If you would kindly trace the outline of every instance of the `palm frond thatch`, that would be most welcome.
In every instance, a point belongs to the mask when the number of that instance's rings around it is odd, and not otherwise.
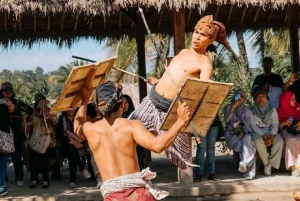
[[[52,13],[68,12],[77,13],[84,13],[88,15],[108,15],[122,8],[133,6],[137,6],[154,7],[160,10],[164,6],[170,9],[174,9],[178,10],[183,7],[191,9],[192,8],[197,8],[200,10],[204,10],[209,3],[224,4],[233,4],[242,5],[244,4],[249,5],[270,6],[274,8],[283,7],[285,4],[298,2],[300,1],[284,0],[217,0],[173,0],[106,0],[46,0],[35,0],[31,1],[25,0],[0,0],[0,9],[5,11],[9,13],[13,12],[17,18],[21,13],[31,12],[33,13],[37,11],[41,12],[45,14]]]

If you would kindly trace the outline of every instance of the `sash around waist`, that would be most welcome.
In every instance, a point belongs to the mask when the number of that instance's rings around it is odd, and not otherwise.
[[[170,99],[166,98],[162,96],[158,93],[157,92],[155,89],[155,85],[151,88],[150,92],[149,97],[151,100],[154,106],[159,110],[166,113],[169,109],[173,101]]]

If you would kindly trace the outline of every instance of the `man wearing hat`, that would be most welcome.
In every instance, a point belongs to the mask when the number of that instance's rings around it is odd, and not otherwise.
[[[22,158],[23,154],[23,144],[26,138],[22,127],[21,126],[23,119],[22,112],[26,114],[32,114],[33,108],[21,101],[16,99],[12,84],[9,82],[5,82],[1,84],[0,97],[1,101],[0,108],[0,122],[9,121],[9,125],[14,135],[14,141],[15,151],[11,155],[14,164],[15,178],[16,185],[20,187],[24,185],[23,180],[24,175],[23,168],[23,162]]]
[[[171,79],[166,71],[160,79],[150,78],[145,81],[153,85],[151,90],[149,96],[145,97],[141,103],[137,108],[128,118],[142,121],[148,130],[159,134],[164,131],[159,130],[162,123],[165,119],[173,101],[176,97],[178,92],[174,88],[172,81],[179,90],[187,78],[197,78],[201,80],[209,80],[212,78],[213,70],[212,64],[213,58],[213,54],[209,54],[208,48],[216,41],[228,49],[230,49],[226,36],[225,26],[221,23],[213,20],[213,16],[211,14],[200,19],[196,25],[192,37],[192,43],[190,49],[185,49],[173,58],[168,68],[169,71],[172,78]],[[166,152],[167,157],[170,158],[172,163],[182,169],[186,169],[190,166],[196,166],[190,163],[191,147],[189,143],[190,139],[190,135],[184,133],[180,133],[174,143]],[[213,138],[213,136],[209,135],[207,137]]]
[[[186,126],[190,118],[190,111],[188,106],[184,103],[178,107],[177,113],[179,117],[169,131],[157,136],[152,135],[143,125],[140,121],[130,120],[121,117],[124,109],[124,102],[121,85],[109,81],[98,86],[94,98],[96,107],[102,114],[104,118],[94,123],[87,122],[86,115],[88,101],[93,91],[85,88],[82,89],[82,102],[74,120],[74,132],[83,139],[87,139],[97,165],[100,171],[101,176],[103,180],[103,184],[100,188],[105,201],[120,200],[129,200],[152,201],[157,199],[161,199],[167,196],[167,192],[152,188],[149,180],[155,178],[156,174],[147,169],[140,172],[136,151],[136,145],[138,144],[147,149],[157,153],[161,152],[171,146],[182,128]]]

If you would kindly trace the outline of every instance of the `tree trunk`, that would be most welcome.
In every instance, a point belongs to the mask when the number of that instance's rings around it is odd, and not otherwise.
[[[239,49],[240,61],[240,70],[241,78],[244,80],[246,80],[249,73],[249,64],[247,54],[243,32],[242,30],[238,31],[237,32],[237,40]]]

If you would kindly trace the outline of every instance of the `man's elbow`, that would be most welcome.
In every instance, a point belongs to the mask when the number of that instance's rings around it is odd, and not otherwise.
[[[157,142],[153,144],[151,152],[152,151],[155,153],[160,153],[167,149],[169,147],[166,147],[164,143],[160,142]]]

